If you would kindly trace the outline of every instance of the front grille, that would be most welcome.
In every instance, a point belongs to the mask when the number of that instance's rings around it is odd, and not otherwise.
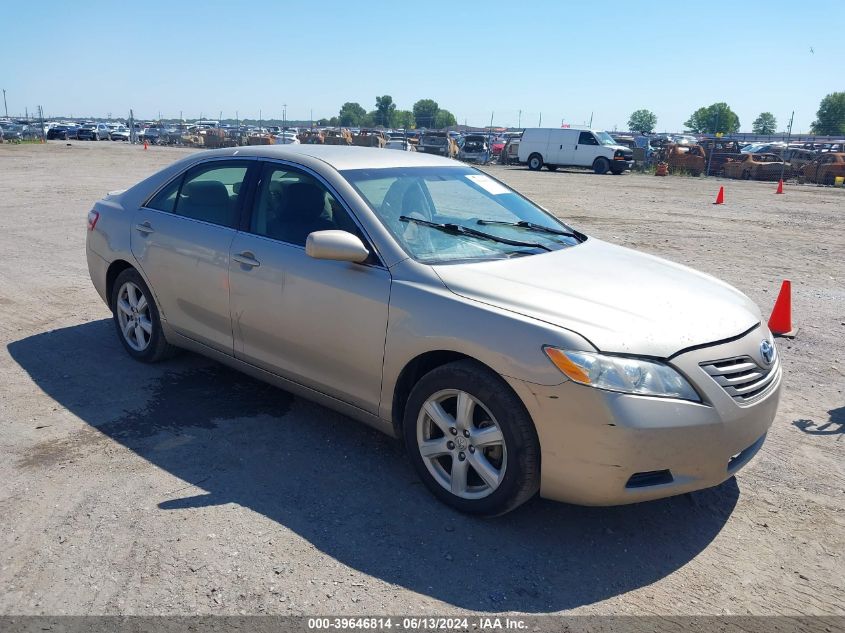
[[[762,367],[749,356],[740,356],[732,358],[702,363],[700,365],[704,371],[708,374],[739,404],[749,404],[764,396],[774,384],[780,360],[776,357],[772,365],[766,368]]]

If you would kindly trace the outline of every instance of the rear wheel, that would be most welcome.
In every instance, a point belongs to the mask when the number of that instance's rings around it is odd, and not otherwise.
[[[593,164],[593,168],[595,173],[600,175],[605,174],[610,170],[610,164],[608,160],[604,157],[600,157],[595,160]]]
[[[534,426],[521,401],[500,377],[475,361],[466,360],[447,364],[433,370],[421,378],[412,391],[406,407],[403,425],[405,443],[411,460],[418,474],[430,491],[442,501],[463,512],[486,515],[498,515],[513,509],[533,496],[539,489],[540,461],[539,444]]]
[[[542,168],[543,164],[543,160],[540,154],[535,153],[528,157],[528,169],[534,171],[538,171]]]
[[[173,355],[176,349],[166,341],[161,325],[159,313],[152,294],[142,277],[136,270],[129,268],[120,273],[114,283],[112,296],[113,319],[120,340],[129,355],[142,362],[153,363]]]

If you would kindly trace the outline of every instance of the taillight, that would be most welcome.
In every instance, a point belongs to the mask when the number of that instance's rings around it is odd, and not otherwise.
[[[99,212],[94,210],[90,210],[88,214],[87,222],[89,231],[93,231],[100,216]]]

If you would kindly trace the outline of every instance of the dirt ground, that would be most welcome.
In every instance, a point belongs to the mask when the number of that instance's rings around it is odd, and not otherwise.
[[[455,513],[435,501],[420,484],[394,441],[334,413],[189,354],[150,368],[128,359],[114,334],[107,310],[90,284],[84,255],[85,219],[92,202],[107,191],[126,187],[189,151],[112,143],[58,142],[40,146],[0,146],[0,587],[0,614],[455,614],[463,611],[602,614],[845,614],[845,255],[845,190],[792,185],[779,197],[773,184],[640,175],[600,176],[574,171],[532,173],[523,168],[492,167],[488,170],[589,234],[693,266],[724,279],[748,294],[768,315],[782,279],[791,279],[797,339],[779,341],[786,387],[769,439],[751,464],[721,487],[672,499],[620,508],[582,508],[538,500],[503,518],[482,521]],[[720,184],[726,187],[726,205],[711,205]]]

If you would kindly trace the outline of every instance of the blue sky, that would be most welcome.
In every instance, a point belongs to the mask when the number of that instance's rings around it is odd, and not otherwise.
[[[593,116],[594,128],[624,129],[631,111],[645,107],[658,114],[658,130],[679,130],[695,108],[724,100],[737,112],[744,132],[761,111],[772,111],[782,129],[795,109],[795,132],[807,131],[824,95],[845,89],[843,30],[845,26],[845,2],[839,0],[744,2],[649,2],[461,1],[395,2],[372,0],[309,3],[253,0],[249,2],[192,1],[127,3],[64,1],[5,3],[0,44],[0,88],[6,88],[10,116],[43,105],[46,114],[84,116],[124,115],[131,106],[140,118],[164,117],[235,117],[281,117],[284,103],[290,120],[332,116],[344,101],[356,101],[372,111],[376,95],[390,94],[401,109],[409,109],[417,99],[431,98],[471,125],[511,125],[542,125],[583,124]]]

